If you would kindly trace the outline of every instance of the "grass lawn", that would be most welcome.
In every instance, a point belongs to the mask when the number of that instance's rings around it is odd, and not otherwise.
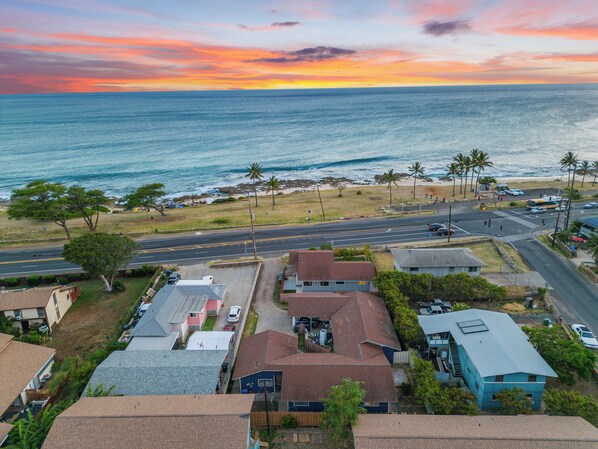
[[[504,272],[505,268],[510,271],[505,261],[495,247],[491,242],[482,242],[478,243],[473,243],[464,246],[469,247],[487,266],[482,269],[482,273],[497,273]],[[500,243],[499,244],[501,248],[518,266],[518,272],[524,272],[528,271],[527,266],[517,251],[508,245]]]
[[[394,270],[394,258],[390,252],[374,252],[374,261],[375,267],[377,272],[383,271]]]
[[[259,317],[257,313],[250,309],[248,313],[242,335],[244,337],[254,335]]]
[[[217,316],[208,316],[204,324],[201,329],[203,331],[212,331],[216,322],[217,318]]]
[[[82,281],[78,283],[81,289],[81,295],[65,315],[52,334],[52,340],[47,342],[46,346],[55,348],[59,357],[63,358],[73,355],[84,357],[105,345],[117,328],[119,319],[124,315],[126,310],[138,299],[149,281],[149,277],[119,279],[126,285],[126,291],[112,294],[103,293],[103,283],[99,280]]]

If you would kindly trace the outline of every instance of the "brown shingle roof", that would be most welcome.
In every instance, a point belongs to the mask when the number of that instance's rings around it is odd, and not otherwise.
[[[353,430],[355,449],[534,449],[595,449],[598,445],[598,430],[580,417],[563,417],[539,415],[525,416],[443,416],[421,415],[362,415]]]
[[[0,446],[2,443],[8,435],[10,431],[11,431],[13,426],[9,424],[0,422]]]
[[[53,292],[62,287],[41,287],[22,290],[14,290],[0,291],[0,311],[4,311],[34,308],[45,308],[49,301]]]
[[[348,262],[346,261],[335,261],[333,252],[322,250],[300,250],[300,251],[289,251],[289,264],[293,273],[298,273],[298,280],[313,280],[364,281],[370,281],[375,275],[375,268],[373,262],[361,261]]]
[[[330,320],[335,312],[352,300],[353,296],[345,294],[333,293],[314,293],[310,292],[308,293],[296,293],[284,295],[288,304],[287,315],[290,317],[318,317],[323,320]]]
[[[177,449],[201,447],[202,449],[239,448],[247,447],[249,415],[254,397],[250,395],[197,395],[193,396],[132,396],[124,397],[82,398],[57,418],[43,445],[43,449],[128,449],[133,448],[156,449]]]
[[[39,372],[55,353],[54,349],[44,347],[15,341],[9,341],[0,351],[0,414],[1,416],[22,391],[26,388],[29,383]],[[0,340],[6,340],[5,334],[0,334]]]
[[[274,366],[275,360],[294,354],[298,353],[298,347],[297,338],[293,336],[274,331],[268,330],[242,339],[238,352],[235,364],[234,374],[236,378],[244,377],[254,373],[273,369],[278,370]]]

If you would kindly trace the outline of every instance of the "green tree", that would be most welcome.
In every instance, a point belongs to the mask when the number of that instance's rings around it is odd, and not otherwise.
[[[340,180],[334,180],[330,185],[340,191],[338,197],[342,197],[342,193],[344,189],[346,189],[347,186],[346,183]]]
[[[3,316],[5,315],[0,315],[0,333],[15,335],[16,335],[18,331],[17,330],[13,325],[13,323],[14,319]]]
[[[115,387],[115,385],[113,385],[107,389],[104,389],[104,388],[103,384],[99,383],[93,390],[89,384],[86,392],[88,397],[105,397],[110,396],[112,392]]]
[[[255,199],[255,206],[258,206],[257,182],[263,180],[263,172],[261,167],[259,163],[253,163],[247,168],[247,172],[245,176],[251,180],[253,184],[253,187]]]
[[[452,311],[454,312],[458,311],[469,310],[470,308],[470,306],[462,302],[458,302],[452,305]]]
[[[113,289],[113,282],[115,277],[120,269],[126,267],[133,259],[137,250],[137,245],[134,241],[127,237],[114,234],[100,233],[87,234],[73,240],[64,246],[63,255],[64,259],[71,263],[81,266],[81,268],[92,276],[98,277],[104,282],[106,291],[110,293]]]
[[[159,200],[166,195],[164,188],[164,184],[160,183],[153,183],[144,185],[138,188],[133,192],[124,196],[125,207],[129,209],[136,208],[142,209],[148,212],[153,209],[160,213],[163,217],[165,215],[164,210],[164,206]]]
[[[511,389],[504,389],[495,395],[496,399],[501,404],[500,409],[502,413],[512,415],[531,414],[533,404],[531,399],[527,397],[525,390],[516,387]]]
[[[591,168],[593,172],[593,177],[592,186],[594,186],[596,182],[596,179],[598,175],[598,161],[594,161],[591,166]]]
[[[472,171],[472,161],[470,156],[464,156],[463,161],[463,169],[465,180],[465,184],[463,188],[463,192],[464,198],[466,198],[467,190],[467,182],[469,178],[469,173],[471,169]]]
[[[456,177],[460,175],[460,170],[459,166],[456,162],[452,162],[446,166],[447,173],[446,171],[447,176],[451,178],[453,182],[452,196],[454,197],[455,195],[456,183]]]
[[[8,436],[8,445],[5,449],[40,449],[56,417],[66,408],[66,404],[61,403],[49,405],[34,417],[29,409],[28,416],[17,421],[13,429]]]
[[[463,178],[465,174],[466,159],[467,155],[466,157],[463,153],[458,153],[453,159],[453,160],[457,165],[460,178],[460,192],[458,193],[462,193],[463,189]]]
[[[579,416],[585,419],[598,428],[598,399],[591,396],[587,396],[574,390],[563,390],[554,388],[545,391],[543,397],[544,403],[546,404],[548,413],[552,415]]]
[[[569,187],[571,179],[571,172],[575,173],[575,169],[579,161],[578,156],[573,153],[574,152],[569,151],[563,156],[559,162],[562,170],[568,170],[568,182],[567,186]],[[571,183],[571,187],[575,186],[574,185],[574,180],[572,185]]]
[[[480,180],[480,174],[488,168],[493,166],[494,164],[490,159],[488,154],[483,151],[478,151],[477,155],[475,159],[475,169],[477,169],[477,173],[476,184],[475,188],[476,190]]]
[[[66,199],[68,206],[72,213],[81,216],[87,225],[90,231],[96,231],[100,213],[110,211],[105,207],[110,201],[102,190],[96,189],[92,189],[88,190],[83,187],[75,185],[68,188],[66,195]]]
[[[387,184],[387,190],[389,190],[389,204],[392,204],[392,186],[393,184],[398,187],[397,183],[400,178],[399,174],[394,172],[394,169],[389,169],[389,171],[384,173],[378,180],[378,184]]]
[[[340,385],[332,386],[328,391],[327,397],[323,399],[324,406],[324,410],[321,415],[321,426],[329,431],[334,441],[345,440],[349,437],[349,428],[357,423],[359,415],[367,412],[362,406],[366,393],[362,387],[360,382],[345,378]]]
[[[580,164],[579,170],[581,171],[582,177],[581,187],[585,186],[584,185],[585,178],[588,173],[588,172],[590,169],[590,162],[586,160],[583,160]]]
[[[43,180],[38,180],[28,183],[25,188],[13,190],[11,197],[11,202],[7,211],[9,218],[18,219],[29,219],[43,221],[50,221],[62,227],[69,241],[71,237],[69,228],[67,224],[67,220],[76,216],[71,209],[67,198],[65,186],[59,183],[53,183]]]
[[[471,172],[471,176],[470,187],[471,191],[474,191],[473,181],[476,173],[476,171],[478,164],[478,159],[480,154],[480,150],[474,148],[470,152],[469,156],[471,165],[470,164]],[[467,185],[467,180],[466,183]]]
[[[272,208],[274,211],[275,201],[275,193],[280,187],[280,181],[275,177],[277,176],[271,176],[266,182],[265,184],[267,188],[267,193],[271,192],[272,198]]]
[[[595,261],[598,263],[598,233],[594,232],[590,233],[589,237],[586,242],[586,246],[588,251]]]
[[[416,182],[418,178],[423,178],[424,176],[424,168],[420,162],[415,162],[411,164],[411,165],[408,169],[410,176],[412,176],[414,180],[413,196],[414,200],[416,196]]]

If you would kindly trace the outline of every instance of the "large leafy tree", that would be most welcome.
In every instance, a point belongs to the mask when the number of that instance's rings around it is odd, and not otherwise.
[[[114,234],[100,233],[91,233],[75,239],[64,246],[63,255],[64,259],[71,263],[79,265],[85,271],[91,275],[99,278],[104,282],[106,291],[111,292],[113,288],[113,282],[115,277],[120,269],[126,267],[133,259],[137,250],[137,245],[134,241],[127,237]]]
[[[71,238],[70,230],[67,224],[67,220],[78,215],[70,208],[67,196],[67,190],[65,186],[59,183],[52,183],[45,180],[37,180],[27,184],[24,188],[13,190],[11,197],[11,203],[8,209],[8,217],[16,219],[29,219],[43,221],[50,221],[62,227],[68,239]]]
[[[573,390],[564,390],[553,388],[544,392],[543,400],[547,407],[548,413],[552,415],[580,416],[598,428],[598,400],[594,397],[585,395]]]
[[[280,181],[275,177],[277,176],[271,176],[266,182],[265,184],[267,189],[267,193],[271,193],[272,197],[272,209],[274,209],[275,203],[275,193],[280,187]]]
[[[496,400],[501,404],[500,408],[503,414],[513,415],[531,414],[533,403],[527,396],[525,390],[516,387],[511,389],[504,389],[497,393],[496,394]]]
[[[410,176],[412,176],[414,180],[413,196],[414,200],[416,196],[416,182],[418,178],[423,178],[424,174],[424,168],[420,162],[415,162],[411,164],[411,165],[408,169]]]
[[[138,188],[133,192],[124,197],[125,204],[127,208],[140,208],[145,210],[149,213],[152,209],[158,211],[163,216],[165,215],[164,210],[164,205],[160,202],[161,198],[165,196],[166,192],[164,189],[164,184],[160,183],[153,183],[144,185]]]
[[[397,183],[400,178],[399,174],[394,172],[394,169],[390,169],[379,178],[378,184],[387,184],[387,188],[389,191],[389,204],[392,204],[392,186],[393,184],[398,187]]]
[[[253,187],[255,199],[255,204],[257,208],[258,205],[257,182],[263,179],[263,172],[261,167],[259,163],[253,163],[247,168],[247,172],[245,176],[251,180],[253,184]]]
[[[87,225],[90,231],[94,232],[97,228],[100,212],[107,212],[108,210],[105,206],[110,201],[102,190],[96,189],[90,189],[88,190],[83,187],[75,185],[68,188],[66,195],[68,206],[72,212],[82,217]]]
[[[333,386],[329,389],[327,397],[323,399],[325,408],[321,415],[321,426],[328,430],[333,440],[346,440],[349,436],[349,427],[356,424],[358,420],[359,414],[363,414],[367,412],[362,406],[366,393],[360,383],[349,378],[346,378],[342,380],[340,385]]]

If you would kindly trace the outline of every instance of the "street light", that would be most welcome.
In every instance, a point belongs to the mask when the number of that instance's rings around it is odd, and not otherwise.
[[[321,196],[319,186],[320,188],[320,183],[316,183],[316,186],[318,194],[321,207],[323,218],[324,221],[326,221],[326,217],[325,215],[324,208]]]

